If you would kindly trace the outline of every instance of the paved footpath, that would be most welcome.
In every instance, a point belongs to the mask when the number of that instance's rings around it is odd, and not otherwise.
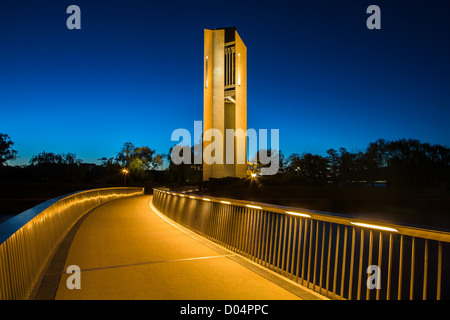
[[[226,250],[172,222],[152,208],[151,196],[141,196],[116,200],[102,205],[90,212],[80,224],[68,246],[61,266],[64,271],[58,273],[59,284],[56,280],[54,299],[137,299],[180,300],[214,299],[233,300],[247,299],[266,300],[281,299],[285,300],[298,299],[320,299],[320,297],[306,290],[243,258],[230,251]],[[70,275],[65,272],[70,265],[77,265],[81,270],[80,276],[81,289],[67,289],[66,281]]]

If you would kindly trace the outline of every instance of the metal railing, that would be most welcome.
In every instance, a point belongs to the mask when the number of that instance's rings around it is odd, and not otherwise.
[[[171,219],[211,240],[260,264],[298,283],[332,299],[382,300],[403,299],[442,299],[443,287],[448,295],[444,298],[449,299],[450,278],[443,281],[443,259],[449,251],[450,233],[446,232],[351,218],[342,216],[295,208],[245,201],[178,193],[166,190],[153,189],[153,201],[156,208]],[[448,270],[448,261],[445,265]]]
[[[105,188],[84,191],[60,197],[50,200],[7,220],[0,225],[0,299],[24,299],[28,298],[47,262],[53,252],[66,233],[77,220],[87,212],[101,204],[115,199],[143,194],[145,188]]]

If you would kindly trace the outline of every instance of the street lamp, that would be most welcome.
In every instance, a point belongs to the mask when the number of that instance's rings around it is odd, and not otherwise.
[[[129,172],[128,169],[124,168],[123,167],[122,172],[124,175],[124,182],[126,185],[126,177]]]

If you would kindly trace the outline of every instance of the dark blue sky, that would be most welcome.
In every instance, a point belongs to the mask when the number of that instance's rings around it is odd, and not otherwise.
[[[368,143],[377,139],[417,138],[424,142],[450,145],[450,44],[450,1],[369,1],[359,0],[313,1],[227,1],[227,5],[218,1],[62,1],[25,1],[1,0],[0,8],[0,130],[11,137],[19,154],[15,164],[27,164],[30,157],[44,150],[48,152],[74,152],[86,162],[94,162],[97,158],[114,156],[124,143],[130,141],[139,146],[146,145],[165,154],[174,143],[170,139],[172,131],[178,128],[193,130],[193,121],[202,120],[203,96],[203,29],[235,25],[248,49],[248,129],[280,129],[280,148],[286,154],[308,152],[323,154],[330,148],[364,149]],[[81,30],[67,30],[66,25],[66,7],[76,3],[81,9]],[[371,3],[381,7],[381,30],[368,30],[366,9]]]

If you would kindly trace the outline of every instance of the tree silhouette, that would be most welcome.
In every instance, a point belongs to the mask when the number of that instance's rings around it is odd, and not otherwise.
[[[342,147],[338,149],[328,149],[325,157],[308,153],[299,154],[294,152],[287,158],[286,173],[288,177],[299,177],[307,180],[319,182],[332,182],[336,185],[369,185],[374,186],[377,181],[385,181],[389,186],[402,187],[450,187],[450,151],[448,147],[421,142],[415,139],[402,139],[391,141],[387,141],[382,138],[370,143],[364,151],[352,152]]]
[[[293,173],[297,176],[305,178],[308,180],[324,181],[327,177],[329,173],[328,169],[329,165],[328,159],[319,155],[315,155],[310,153],[304,153],[301,155],[295,153],[288,157],[287,162],[287,171]]]
[[[76,154],[72,153],[61,154],[57,154],[52,152],[46,152],[44,151],[34,156],[30,160],[30,164],[33,165],[78,165],[82,163],[82,160],[78,158]]]
[[[133,159],[136,147],[130,142],[126,142],[116,156],[115,161],[120,164],[121,167],[128,167],[131,162]]]
[[[391,184],[396,186],[407,187],[442,186],[448,186],[449,182],[450,160],[450,149],[439,145],[431,145],[428,143],[422,143],[418,140],[414,139],[402,139],[386,143],[386,159],[388,170],[388,178]]]
[[[168,159],[169,165],[166,174],[170,182],[174,182],[180,185],[187,184],[197,184],[201,183],[202,179],[202,164],[195,164],[193,160],[195,155],[199,155],[196,152],[196,146],[198,147],[198,143],[194,146],[190,148],[190,157],[192,163],[188,164],[183,163],[176,165],[172,160],[172,152],[174,147],[170,147],[168,154],[163,156]],[[183,147],[180,151],[180,157],[184,157],[183,153],[185,149]]]
[[[1,133],[0,134],[0,167],[4,166],[7,162],[16,159],[17,151],[11,147],[15,144],[14,143],[7,134]]]
[[[143,147],[136,148],[134,151],[134,157],[140,159],[141,163],[142,161],[142,166],[144,170],[150,170],[155,169],[161,166],[162,166],[164,159],[164,155],[162,154],[156,154],[156,151],[151,149],[147,146],[143,146]]]
[[[340,158],[338,152],[334,149],[331,149],[327,150],[327,158],[329,166],[328,168],[329,174],[330,177],[333,182],[337,182],[338,180],[340,162]]]

